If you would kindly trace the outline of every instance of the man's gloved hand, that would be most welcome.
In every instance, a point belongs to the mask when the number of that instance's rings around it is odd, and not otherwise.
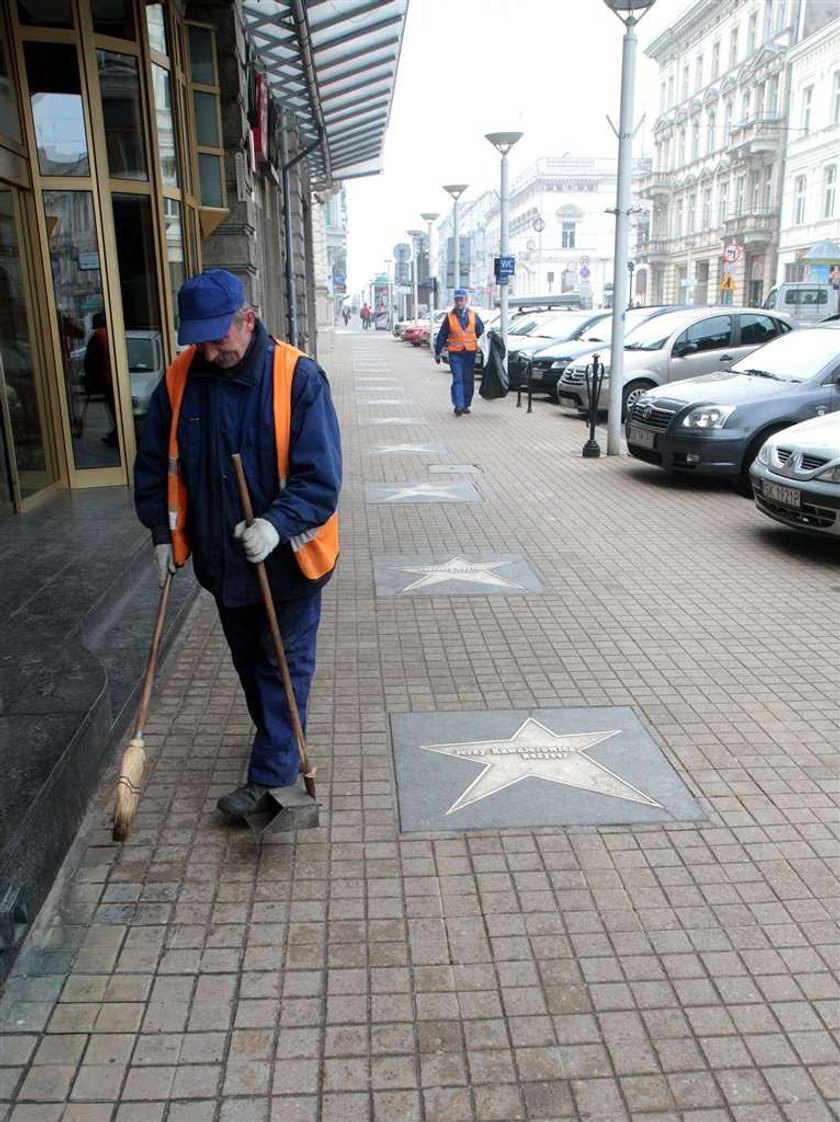
[[[250,527],[243,521],[238,523],[234,529],[234,537],[241,541],[248,561],[254,564],[261,562],[276,548],[280,540],[278,532],[271,522],[262,518],[256,518]]]
[[[163,588],[166,582],[167,576],[171,574],[173,575],[177,572],[171,542],[155,545],[155,552],[159,573],[159,587]]]
[[[435,356],[435,363],[440,365],[441,361],[441,356],[437,354]]]

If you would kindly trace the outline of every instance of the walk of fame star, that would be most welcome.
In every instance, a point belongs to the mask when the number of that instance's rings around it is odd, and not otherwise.
[[[435,453],[435,448],[430,445],[408,443],[381,447],[374,449],[372,454],[377,455],[408,453]]]
[[[662,809],[660,804],[587,755],[588,750],[620,733],[619,729],[568,734],[556,734],[529,716],[510,739],[419,746],[425,750],[456,758],[471,760],[484,765],[482,771],[448,809],[447,815],[499,792],[529,777],[541,779]]]
[[[395,567],[395,571],[401,571],[409,573],[421,574],[420,578],[403,588],[400,592],[407,592],[450,581],[459,581],[476,584],[484,584],[496,587],[505,587],[522,590],[523,586],[496,574],[492,570],[509,565],[510,561],[496,562],[471,562],[457,555],[444,563],[423,565],[407,565]]]
[[[384,497],[383,501],[391,502],[420,497],[433,497],[439,499],[457,500],[461,498],[460,493],[453,493],[454,489],[463,485],[461,484],[444,485],[427,483],[421,483],[400,488],[395,492]]]

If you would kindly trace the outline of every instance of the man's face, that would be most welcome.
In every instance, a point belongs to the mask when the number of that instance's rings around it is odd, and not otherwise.
[[[454,302],[455,306],[458,311],[463,311],[466,306],[467,302],[466,297],[456,297]]]
[[[254,311],[248,311],[239,323],[235,319],[225,336],[220,339],[198,344],[198,350],[208,362],[212,363],[223,369],[229,369],[238,364],[244,356],[252,339],[256,317]]]

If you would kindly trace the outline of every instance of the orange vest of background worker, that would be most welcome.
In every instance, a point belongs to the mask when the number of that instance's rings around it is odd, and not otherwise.
[[[455,416],[470,415],[474,389],[476,355],[478,347],[478,339],[484,332],[484,326],[481,320],[468,305],[468,292],[461,287],[454,292],[454,306],[442,320],[434,345],[435,362],[440,363],[445,347],[451,375],[450,397]]]
[[[477,351],[476,317],[473,309],[468,309],[466,326],[462,327],[457,315],[453,310],[448,313],[449,329],[447,345],[448,352],[469,351]]]

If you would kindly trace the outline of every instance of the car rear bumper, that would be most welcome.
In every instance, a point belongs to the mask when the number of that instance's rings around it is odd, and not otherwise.
[[[764,514],[778,522],[792,528],[840,537],[840,485],[812,480],[806,481],[796,481],[775,475],[762,465],[755,462],[749,472],[756,506]]]

